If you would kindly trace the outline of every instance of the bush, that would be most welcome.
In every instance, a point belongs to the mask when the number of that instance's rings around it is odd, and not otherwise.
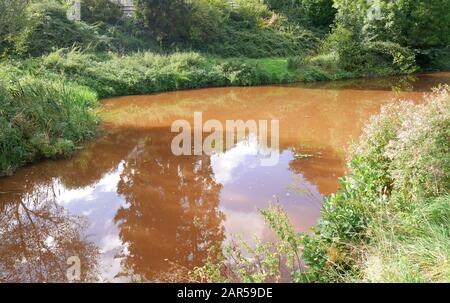
[[[336,21],[336,27],[344,27],[348,29],[358,37],[357,41],[386,41],[396,43],[404,47],[414,50],[423,57],[418,63],[424,68],[428,67],[427,63],[432,59],[427,57],[428,50],[447,48],[450,42],[448,33],[450,30],[450,2],[447,0],[413,0],[395,1],[383,0],[377,1],[355,0],[351,1],[347,0],[335,0],[334,3],[338,10]]]
[[[342,26],[337,26],[327,38],[323,46],[323,53],[336,53],[338,56],[338,64],[340,68],[346,71],[360,73],[367,75],[384,75],[407,74],[416,71],[415,58],[413,51],[396,43],[376,41],[377,42],[362,41],[358,34]]]
[[[401,194],[404,201],[419,202],[430,197],[435,197],[444,194],[449,184],[450,176],[449,168],[450,164],[449,144],[450,140],[450,104],[448,92],[448,88],[443,88],[435,91],[433,97],[427,97],[425,105],[417,105],[402,113],[402,122],[396,133],[396,138],[390,141],[385,150],[385,155],[390,162],[389,171],[393,181],[392,193]]]
[[[58,81],[52,81],[48,79],[37,79],[29,77],[23,77],[4,84],[0,87],[0,156],[0,175],[11,174],[19,167],[29,162],[39,159],[63,156],[69,154],[75,150],[76,146],[86,139],[94,136],[98,120],[93,111],[97,104],[96,94],[85,88]]]
[[[450,104],[449,87],[436,90],[421,106],[410,103],[393,104],[384,108],[379,116],[374,117],[354,150],[351,163],[352,174],[341,181],[343,188],[335,195],[330,196],[326,201],[321,220],[315,235],[306,237],[303,256],[309,267],[302,278],[318,281],[382,281],[386,282],[449,281],[449,270],[441,265],[448,263],[449,244],[440,242],[450,234],[449,223],[450,204],[448,199],[450,158],[448,153],[450,138],[449,110]]]
[[[439,70],[450,70],[450,47],[446,47],[444,48],[432,48],[420,50],[416,50],[416,58],[418,65],[422,67],[426,70],[430,70],[434,71]]]
[[[123,13],[122,9],[120,5],[109,0],[81,0],[81,19],[86,22],[89,23],[103,22],[113,24],[117,22],[123,17]]]
[[[34,57],[49,53],[60,48],[71,48],[75,47],[85,50],[105,52],[112,51],[123,53],[147,49],[158,50],[155,41],[150,40],[142,28],[129,19],[121,19],[110,10],[104,11],[100,7],[101,2],[112,3],[108,0],[88,0],[96,5],[91,11],[85,14],[93,24],[68,20],[66,16],[66,9],[57,0],[49,0],[40,2],[30,2],[23,11],[23,19],[21,28],[7,36],[4,42],[0,41],[0,51],[4,51],[5,55],[20,57],[34,56]],[[83,6],[86,10],[90,7]],[[101,12],[105,14],[102,18]]]
[[[0,15],[0,57],[4,56],[5,54],[12,45],[15,37],[25,26],[25,21],[26,17],[25,10],[27,4],[27,0],[0,0],[0,12],[2,12]]]
[[[152,37],[165,46],[170,46],[174,43],[180,43],[187,40],[189,29],[191,25],[191,5],[183,0],[159,1],[161,0],[135,0],[134,2],[136,19],[149,33]]]
[[[309,28],[315,28],[326,29],[333,23],[336,12],[335,8],[333,6],[333,1],[331,0],[267,0],[269,7],[277,13],[281,13],[289,17],[291,20]]]
[[[369,63],[368,64],[373,68],[383,68],[389,69],[388,73],[391,75],[394,74],[409,74],[414,72],[417,70],[414,52],[406,47],[401,47],[399,44],[390,42],[370,42],[363,45],[364,50],[366,51]]]
[[[291,56],[296,54],[309,53],[318,45],[318,39],[314,33],[291,22],[284,17],[272,13],[265,4],[258,0],[250,1],[237,1],[234,10],[228,1],[218,1],[200,0],[192,3],[189,37],[182,45],[223,57],[242,57],[258,58]]]
[[[28,15],[27,25],[14,39],[14,47],[10,50],[10,54],[17,54],[23,56],[31,55],[32,56],[38,56],[44,54],[61,47],[73,47],[75,46],[100,50],[106,50],[110,42],[110,38],[100,35],[97,27],[82,23],[69,21],[66,16],[66,11],[61,5],[56,2],[50,1],[32,3],[27,7]]]
[[[295,76],[288,74],[283,62],[271,59],[267,60],[282,68],[274,69],[263,69],[258,60],[240,59],[220,59],[208,57],[192,52],[163,55],[147,52],[124,56],[111,54],[98,56],[76,50],[60,50],[42,58],[43,67],[50,71],[63,75],[70,80],[89,87],[98,93],[100,98],[123,95],[144,94],[181,89],[214,86],[243,85],[255,85],[269,83],[282,83],[295,81]]]

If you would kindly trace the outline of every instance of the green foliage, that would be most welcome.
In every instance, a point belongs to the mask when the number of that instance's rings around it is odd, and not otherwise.
[[[73,152],[78,144],[94,135],[98,121],[93,111],[97,104],[95,94],[85,88],[58,81],[52,81],[48,79],[37,79],[27,76],[3,83],[0,88],[0,175],[10,174],[23,164],[39,159],[62,156]]]
[[[417,201],[441,195],[448,189],[450,174],[449,170],[450,164],[449,144],[450,140],[450,105],[447,87],[435,91],[433,97],[427,97],[425,105],[418,105],[403,113],[401,126],[397,130],[395,140],[391,140],[386,147],[385,155],[390,161],[389,171],[393,181],[393,192],[401,198],[407,201]]]
[[[269,83],[283,83],[295,81],[295,75],[288,73],[284,62],[270,59],[266,60],[232,59],[221,59],[206,57],[194,52],[184,53],[176,53],[169,55],[161,55],[147,52],[124,56],[114,55],[114,54],[98,56],[76,50],[67,51],[60,50],[42,58],[42,68],[64,76],[68,79],[89,87],[96,91],[101,98],[105,97],[138,94],[145,94],[172,90],[213,86],[246,85],[255,85]],[[266,68],[268,63],[274,65],[270,68]],[[278,65],[281,68],[275,69]]]
[[[217,1],[211,0],[196,0],[191,7],[191,17],[193,21],[189,29],[189,43],[195,48],[200,48],[210,44],[218,42],[221,38],[222,28],[229,16],[227,13],[228,8],[228,3],[218,0]]]
[[[392,42],[386,42],[376,41],[374,42],[361,40],[356,33],[342,26],[337,26],[327,38],[323,45],[323,53],[333,53],[337,54],[337,61],[338,67],[345,71],[354,72],[365,75],[383,75],[406,74],[416,71],[415,56],[413,52],[409,49]]]
[[[335,17],[336,11],[333,5],[333,0],[267,0],[269,7],[276,12],[286,15],[291,20],[309,28],[327,29],[333,22]]]
[[[14,38],[23,28],[25,24],[25,8],[28,2],[24,0],[0,0],[0,12],[2,12],[0,15],[0,56],[3,56],[6,51],[10,48]]]
[[[308,25],[312,27],[324,28],[328,28],[333,22],[336,14],[336,10],[333,6],[333,0],[303,0],[302,5],[304,13],[304,16]]]
[[[270,28],[261,28],[257,27],[243,30],[239,28],[229,27],[225,27],[224,32],[220,35],[224,38],[207,45],[198,45],[197,48],[209,53],[215,54],[224,57],[238,57],[242,56],[252,58],[277,57],[284,57],[291,56],[295,54],[306,54],[311,52],[318,46],[318,39],[312,32],[296,27],[291,27],[287,28],[283,27],[278,29]]]
[[[265,19],[269,18],[272,14],[269,9],[267,5],[263,1],[259,0],[235,0],[235,9],[232,11],[231,18],[237,21],[242,21],[248,23],[249,26],[256,25],[260,23]]]
[[[423,67],[427,70],[450,70],[450,46],[445,48],[431,48],[424,50],[418,50],[417,53],[416,58],[418,64]]]
[[[424,68],[431,64],[432,58],[427,55],[430,49],[446,49],[450,44],[450,37],[448,34],[450,31],[450,2],[446,0],[407,0],[395,1],[383,0],[377,1],[355,0],[336,0],[334,5],[338,8],[337,21],[337,25],[346,28],[352,32],[357,36],[357,41],[389,41],[414,50],[418,56],[418,61]]]
[[[90,23],[103,22],[113,24],[119,21],[123,16],[123,12],[120,5],[116,3],[109,0],[81,0],[81,17],[84,22]]]
[[[21,15],[22,20],[15,31],[8,29],[9,35],[3,36],[0,42],[0,50],[4,55],[24,57],[31,56],[38,56],[49,53],[57,49],[75,47],[97,51],[105,51],[128,52],[144,49],[157,49],[153,41],[145,39],[146,35],[142,28],[132,22],[132,20],[120,19],[116,13],[121,13],[120,9],[115,13],[113,8],[104,10],[100,6],[101,0],[85,0],[94,6],[82,6],[89,11],[84,14],[90,23],[95,21],[95,25],[84,22],[76,22],[68,20],[66,16],[66,8],[58,1],[52,0],[28,2],[27,6],[22,7]],[[111,4],[114,9],[118,9],[117,5]],[[115,24],[109,24],[105,22],[112,22]],[[110,3],[108,0],[102,1]]]
[[[95,27],[82,23],[77,23],[69,21],[66,17],[66,11],[60,4],[55,1],[45,1],[41,2],[31,3],[27,8],[28,14],[25,28],[14,38],[14,48],[9,52],[13,54],[38,56],[60,47],[74,46],[87,47],[91,45],[94,48],[106,50],[109,38],[100,35]]]
[[[187,3],[183,1],[136,1],[138,6],[137,19],[141,24],[147,28],[151,37],[159,41],[164,47],[172,47],[191,48],[223,57],[238,57],[243,56],[252,58],[273,57],[279,57],[309,52],[317,46],[318,40],[315,34],[290,22],[285,18],[274,15],[262,1],[256,0],[244,0],[236,1],[233,7],[229,1],[221,0],[198,0]],[[170,18],[162,17],[169,14]]]
[[[303,256],[309,269],[302,275],[304,279],[319,281],[380,281],[389,282],[448,281],[450,270],[441,264],[448,264],[449,250],[448,241],[442,245],[442,239],[449,235],[449,217],[450,209],[448,189],[450,175],[448,171],[450,160],[448,153],[450,138],[449,112],[450,100],[448,87],[437,90],[422,106],[409,103],[393,104],[384,108],[379,116],[374,117],[353,152],[351,164],[352,174],[341,181],[343,188],[335,195],[330,196],[326,201],[321,220],[316,234],[305,238]]]

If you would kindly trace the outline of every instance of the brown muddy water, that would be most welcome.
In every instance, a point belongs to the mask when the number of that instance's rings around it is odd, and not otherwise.
[[[239,234],[249,240],[256,236],[268,241],[274,237],[257,211],[278,201],[288,213],[298,231],[307,231],[317,223],[324,197],[338,189],[338,177],[345,175],[345,154],[350,142],[358,137],[364,124],[388,101],[407,98],[417,102],[436,85],[450,82],[450,73],[435,73],[409,78],[396,78],[333,82],[310,85],[270,86],[246,88],[217,88],[167,93],[149,96],[134,96],[104,100],[102,114],[105,121],[103,134],[70,159],[46,161],[23,168],[11,177],[0,179],[0,281],[36,282],[67,281],[67,268],[80,260],[82,281],[173,281],[176,272],[182,272],[203,264],[209,247],[222,245],[233,235]],[[208,156],[175,156],[171,151],[171,141],[176,134],[171,133],[171,124],[178,119],[192,121],[194,112],[203,112],[203,120],[280,120],[280,136],[279,163],[272,167],[261,166],[257,140],[251,134],[224,152]]]

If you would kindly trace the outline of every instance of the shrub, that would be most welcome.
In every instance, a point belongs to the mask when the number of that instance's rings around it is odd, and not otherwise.
[[[113,2],[109,0],[81,0],[81,17],[84,22],[90,23],[103,22],[113,24],[119,21],[123,16],[123,12],[121,6],[117,3]]]
[[[69,21],[66,16],[66,11],[59,3],[52,1],[46,1],[44,2],[33,2],[27,7],[28,17],[27,26],[14,38],[14,48],[10,50],[11,54],[38,56],[44,54],[61,47],[71,47],[75,46],[87,48],[88,47],[99,50],[106,50],[111,39],[100,34],[97,27],[83,23]]]
[[[327,29],[333,22],[336,12],[335,8],[333,6],[333,1],[331,0],[267,0],[269,7],[277,13],[281,13],[287,16],[292,20],[304,26],[314,28]]]
[[[396,138],[390,141],[385,150],[385,155],[389,160],[390,164],[389,171],[393,181],[393,192],[403,195],[401,198],[407,201],[417,201],[441,195],[448,189],[450,174],[449,170],[450,164],[449,144],[450,140],[450,104],[448,92],[448,88],[436,89],[432,97],[427,97],[425,104],[417,105],[403,112],[402,122],[396,133]]]
[[[450,70],[450,47],[446,47],[442,48],[433,48],[418,50],[416,50],[416,58],[418,65],[422,67],[426,70]]]
[[[0,15],[0,57],[4,55],[12,45],[15,37],[24,28],[26,19],[25,10],[27,4],[27,0],[0,0],[0,12],[2,12]]]
[[[188,36],[188,31],[191,24],[191,5],[183,0],[159,1],[161,0],[135,0],[134,2],[136,18],[141,25],[145,27],[152,37],[166,46],[169,46],[173,43],[179,43],[186,40]]]
[[[449,44],[450,16],[450,2],[446,0],[411,0],[395,1],[383,0],[377,1],[355,0],[335,0],[334,3],[338,11],[336,21],[336,27],[344,27],[348,29],[356,35],[360,41],[386,41],[396,43],[402,46],[416,51],[422,58],[418,62],[422,68],[427,68],[429,62],[433,59],[427,55],[429,50],[447,48]]]
[[[364,75],[383,75],[404,74],[413,73],[416,69],[415,55],[413,51],[396,43],[376,41],[374,42],[362,40],[358,34],[349,29],[342,26],[337,26],[324,42],[323,49],[323,53],[336,53],[338,56],[338,67],[349,72],[355,72]]]
[[[86,139],[92,137],[95,133],[98,120],[93,111],[97,104],[96,94],[85,88],[46,79],[37,79],[29,77],[24,77],[5,84],[0,88],[0,127],[1,131],[0,142],[0,175],[11,174],[17,168],[26,163],[42,158],[56,157],[66,155],[74,151],[76,146]]]
[[[415,55],[413,51],[396,43],[388,42],[371,42],[363,44],[363,47],[366,52],[369,61],[369,65],[373,68],[385,67],[385,68],[389,69],[389,74],[407,74],[415,72],[417,69],[416,64]]]
[[[46,0],[48,1],[30,2],[23,8],[22,15],[23,20],[20,29],[13,31],[0,42],[0,53],[3,49],[4,55],[25,57],[30,56],[40,56],[61,48],[79,48],[85,50],[104,52],[113,51],[123,53],[147,49],[158,50],[155,41],[151,40],[142,28],[128,18],[121,19],[110,10],[102,10],[101,2],[107,3],[113,7],[118,6],[107,0],[85,0],[94,5],[91,12],[84,12],[88,22],[68,20],[66,16],[66,8],[55,0]],[[90,9],[85,4],[84,9]]]
[[[448,215],[450,211],[448,196],[450,134],[449,115],[450,98],[448,86],[437,90],[421,106],[410,103],[393,104],[384,108],[379,116],[374,117],[364,132],[360,141],[354,150],[350,164],[353,173],[342,181],[343,188],[335,195],[330,196],[326,201],[321,220],[315,235],[307,236],[304,243],[303,257],[309,267],[301,277],[318,281],[391,281],[395,282],[440,281],[448,280],[448,270],[440,264],[448,262],[448,254],[441,252],[450,250],[448,243],[442,244],[442,238],[450,234]]]
[[[98,93],[100,98],[113,96],[137,94],[142,94],[181,89],[214,86],[239,85],[255,85],[269,83],[282,83],[295,81],[295,77],[287,72],[283,62],[272,59],[265,60],[274,65],[269,68],[263,68],[260,63],[261,60],[237,59],[222,59],[207,57],[194,52],[176,53],[168,55],[163,55],[147,52],[125,56],[113,54],[98,56],[72,49],[73,50],[59,50],[42,58],[43,67],[60,74],[75,82],[89,87]]]

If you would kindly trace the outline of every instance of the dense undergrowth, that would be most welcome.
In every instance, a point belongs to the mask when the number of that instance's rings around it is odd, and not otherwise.
[[[97,101],[96,94],[88,88],[54,79],[50,81],[29,76],[25,76],[16,81],[0,83],[0,175],[11,174],[19,167],[27,163],[38,159],[55,157],[69,154],[74,151],[81,142],[95,135],[95,130],[98,123],[98,119],[94,111]]]
[[[139,26],[128,19],[119,19],[112,24],[100,21],[92,23],[88,22],[76,22],[68,20],[66,16],[66,8],[56,1],[31,1],[27,7],[22,9],[25,12],[23,16],[16,16],[15,12],[11,19],[22,18],[23,22],[16,31],[11,30],[6,33],[0,33],[0,56],[7,57],[23,58],[40,56],[51,52],[60,48],[71,47],[75,47],[100,52],[110,51],[117,52],[131,52],[143,49],[148,49],[157,50],[159,45],[153,40],[145,39],[145,34]]]
[[[359,141],[354,147],[349,163],[351,174],[340,180],[343,188],[326,199],[319,223],[312,234],[297,234],[285,213],[278,205],[262,211],[262,215],[277,234],[279,241],[271,243],[256,242],[255,248],[251,248],[247,243],[234,243],[227,248],[221,262],[208,262],[203,268],[198,268],[191,273],[191,278],[196,281],[231,282],[262,282],[283,280],[283,274],[289,273],[289,280],[298,282],[450,282],[450,216],[449,172],[450,158],[450,103],[449,86],[437,89],[423,104],[415,105],[411,102],[393,103],[384,107],[379,115],[373,117]]]
[[[445,282],[450,280],[450,244],[445,240],[450,234],[450,203],[449,186],[450,176],[448,168],[450,164],[450,102],[449,87],[444,87],[437,90],[420,105],[414,105],[410,102],[389,105],[383,108],[381,113],[373,118],[365,130],[359,142],[353,150],[349,167],[353,174],[341,180],[343,189],[327,199],[316,235],[304,238],[304,258],[308,267],[305,276],[310,280],[329,281],[402,282]]]

